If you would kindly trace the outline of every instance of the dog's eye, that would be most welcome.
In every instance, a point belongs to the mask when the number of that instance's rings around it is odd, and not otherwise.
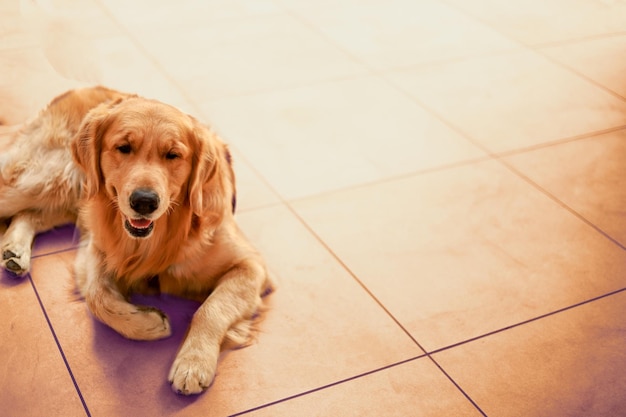
[[[125,145],[120,145],[116,147],[117,151],[118,151],[123,154],[129,154],[131,151],[131,146],[128,144],[123,144]]]
[[[169,160],[173,160],[179,158],[180,156],[180,155],[172,151],[169,151],[165,156],[165,158]]]

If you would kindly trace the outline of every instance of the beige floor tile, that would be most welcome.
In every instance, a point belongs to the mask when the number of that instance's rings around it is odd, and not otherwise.
[[[0,50],[7,49],[15,49],[34,46],[38,44],[39,40],[35,33],[32,32],[30,27],[23,17],[20,8],[20,2],[16,1],[5,1],[0,4]]]
[[[480,416],[480,413],[429,359],[424,358],[388,369],[319,391],[246,414],[252,417],[289,417],[293,416],[306,417],[321,416],[362,417],[397,416],[411,417],[470,416]]]
[[[541,49],[541,52],[558,61],[622,96],[626,97],[626,62],[619,57],[626,55],[626,35],[621,35],[565,44]]]
[[[203,106],[204,111],[227,140],[235,145],[258,171],[286,198],[294,198],[435,167],[484,156],[482,152],[413,102],[378,78],[367,77],[359,79],[328,83],[280,92],[206,102]],[[246,122],[242,123],[241,114],[246,114]]]
[[[239,212],[261,207],[272,205],[280,202],[280,198],[254,170],[249,164],[241,155],[239,151],[232,148],[231,146],[230,151],[232,155],[232,164],[236,175],[237,201],[237,212]]]
[[[0,120],[7,124],[14,124],[21,123],[34,116],[56,96],[71,88],[82,85],[78,82],[65,79],[57,73],[39,48],[23,48],[11,50],[0,50],[0,102]]]
[[[312,229],[410,332],[425,349],[432,350],[481,335],[623,287],[623,269],[626,253],[611,241],[495,162],[485,162],[462,167],[425,174],[396,181],[359,188],[294,202],[295,209]]]
[[[626,124],[626,103],[533,52],[519,52],[449,64],[419,70],[387,74],[389,78],[443,118],[459,128],[493,152],[497,152],[526,147]]]
[[[626,232],[622,160],[626,155],[626,111],[623,56],[626,19],[624,0],[538,0],[503,2],[491,0],[332,0],[226,0],[136,1],[12,0],[0,3],[0,122],[15,123],[33,115],[58,94],[85,83],[98,83],[165,101],[214,125],[232,147],[238,181],[238,222],[265,257],[278,282],[255,345],[222,355],[215,384],[201,396],[187,398],[173,394],[165,378],[197,303],[169,297],[133,297],[136,302],[161,307],[175,324],[173,337],[159,342],[132,342],[94,320],[76,293],[71,271],[78,237],[69,225],[35,239],[32,276],[49,322],[29,281],[0,277],[0,415],[20,416],[224,416],[256,409],[249,415],[476,415],[480,413],[424,354],[414,340],[431,351],[499,331],[433,354],[441,366],[489,416],[618,416],[624,408],[624,291],[505,330],[509,326],[624,288]],[[469,139],[500,156],[501,161],[490,160]],[[612,130],[603,135],[566,142],[561,139]],[[62,347],[76,387],[58,348]]]
[[[626,131],[622,130],[587,139],[579,140],[507,157],[505,160],[542,187],[579,213],[585,218],[625,246],[626,240],[626,172],[623,165],[626,160]]]
[[[251,17],[260,17],[279,13],[283,10],[270,0],[180,0],[174,3],[166,1],[138,0],[130,3],[123,0],[110,0],[103,3],[104,7],[122,24],[130,31],[135,33],[158,28],[167,29],[196,26],[200,27],[210,25],[217,21]]]
[[[210,25],[172,30],[155,29],[137,34],[139,41],[167,72],[184,86],[188,94],[198,101],[219,97],[290,87],[330,79],[343,78],[365,73],[364,68],[322,37],[288,14],[238,19],[219,20]]]
[[[145,97],[156,99],[179,108],[187,113],[197,116],[195,108],[190,102],[178,86],[173,84],[172,80],[136,45],[129,42],[125,35],[94,40],[93,45],[94,49],[98,51],[99,57],[99,71],[102,77],[97,81],[101,84],[124,91],[136,93]]]
[[[438,1],[380,0],[367,2],[347,1],[297,2],[283,1],[285,7],[292,10],[326,36],[345,50],[374,70],[385,70],[493,52],[517,47],[516,43],[512,42],[489,27]]]
[[[626,294],[623,292],[612,296],[434,355],[435,359],[484,411],[489,416],[550,417],[557,416],[580,417],[612,417],[622,415],[626,405],[626,380],[623,376],[626,369],[626,327],[622,319],[626,313]]]
[[[0,344],[0,409],[3,416],[11,417],[30,416],[36,417],[59,416],[86,416],[85,411],[47,323],[28,279],[16,279],[3,272],[0,277]]]
[[[66,78],[88,82],[93,81],[83,71],[89,66],[91,55],[89,45],[89,41],[97,37],[115,34],[118,28],[94,2],[88,1],[77,2],[41,1],[9,1],[0,7],[0,49],[19,49],[27,47],[34,47],[39,48],[51,66],[58,70],[59,74]],[[71,54],[60,52],[70,51]],[[22,77],[22,81],[28,78]]]
[[[117,35],[85,40],[85,53],[79,55],[72,49],[63,44],[58,45],[53,53],[63,62],[64,67],[57,67],[56,71],[67,78],[80,80],[90,85],[104,85],[111,88],[141,95],[145,97],[157,99],[179,108],[188,113],[194,113],[194,108],[177,87],[157,65],[151,61],[137,45],[129,41],[126,36]]]
[[[67,252],[35,259],[32,274],[80,388],[92,415],[194,415],[210,409],[214,415],[221,416],[249,409],[414,357],[423,353],[285,208],[276,207],[242,213],[238,216],[244,231],[266,256],[269,266],[279,281],[279,290],[269,298],[270,309],[262,323],[258,342],[248,348],[225,353],[219,366],[217,379],[207,393],[195,398],[181,398],[171,391],[165,379],[171,362],[196,305],[170,297],[142,297],[138,301],[163,308],[173,320],[174,336],[163,341],[145,343],[128,341],[92,319],[83,302],[76,301],[70,271],[74,253]]]
[[[0,7],[0,49],[17,49],[27,47],[41,47],[44,51],[50,48],[55,48],[59,45],[64,45],[78,56],[83,55],[86,50],[84,41],[95,37],[114,34],[118,29],[117,25],[100,9],[96,3],[90,0],[80,1],[26,1],[13,0],[4,2]]]
[[[48,0],[27,2],[18,1],[20,14],[29,26],[41,35],[44,43],[50,41],[58,41],[57,34],[62,35],[65,41],[71,41],[69,37],[84,36],[91,38],[116,33],[119,29],[116,24],[101,7],[98,0]]]
[[[588,37],[623,31],[626,26],[626,4],[618,0],[538,0],[501,2],[497,0],[446,0],[448,4],[453,4],[473,16],[490,25],[505,34],[526,44],[536,44]]]

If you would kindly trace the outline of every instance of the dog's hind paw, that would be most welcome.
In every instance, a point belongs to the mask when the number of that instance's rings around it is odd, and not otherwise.
[[[16,275],[21,276],[27,273],[30,268],[30,257],[24,254],[20,256],[13,251],[9,249],[5,249],[2,253],[2,266],[7,270],[12,273]]]

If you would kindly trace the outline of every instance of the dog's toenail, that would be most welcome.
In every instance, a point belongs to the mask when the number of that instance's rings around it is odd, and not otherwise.
[[[3,253],[3,260],[6,260],[17,256],[16,254],[9,250],[5,250]]]
[[[6,264],[6,268],[14,272],[20,272],[22,271],[22,267],[14,261],[13,260],[9,260]]]

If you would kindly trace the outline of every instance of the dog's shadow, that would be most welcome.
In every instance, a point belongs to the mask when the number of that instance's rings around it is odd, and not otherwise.
[[[29,281],[27,276],[18,276],[10,272],[3,268],[0,268],[0,287],[4,287],[8,288],[13,287],[19,285],[29,285],[28,281]]]
[[[102,369],[106,385],[113,389],[117,398],[117,415],[144,415],[149,409],[161,410],[164,414],[168,411],[174,412],[190,405],[203,396],[184,396],[174,393],[167,380],[169,369],[184,338],[194,313],[201,304],[197,302],[164,295],[159,296],[133,296],[131,301],[135,304],[157,307],[168,315],[173,333],[169,338],[156,341],[133,341],[125,338],[107,326],[94,320],[94,329],[93,350]]]

